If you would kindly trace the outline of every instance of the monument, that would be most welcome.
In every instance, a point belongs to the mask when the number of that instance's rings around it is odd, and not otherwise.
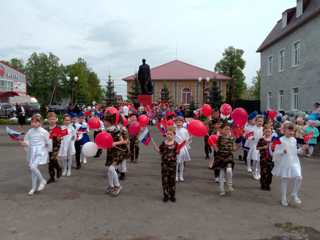
[[[142,94],[138,96],[138,99],[141,104],[145,106],[149,106],[152,104],[153,86],[151,75],[150,66],[147,64],[145,59],[142,59],[142,65],[139,66],[138,75],[138,81],[140,85],[141,93]]]

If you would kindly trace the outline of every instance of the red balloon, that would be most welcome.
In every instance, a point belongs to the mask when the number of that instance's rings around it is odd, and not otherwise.
[[[128,124],[128,120],[124,115],[120,116],[122,117],[122,123],[125,128]]]
[[[100,121],[97,117],[93,117],[88,120],[88,124],[89,128],[95,130],[95,129],[99,129],[100,127]]]
[[[88,117],[91,116],[91,111],[87,111],[83,114]]]
[[[209,136],[208,140],[208,144],[211,146],[213,146],[217,144],[218,136],[216,135],[212,135],[210,136]]]
[[[272,120],[274,120],[276,118],[277,114],[277,112],[273,110],[269,110],[268,113],[268,118]]]
[[[139,134],[140,130],[140,125],[138,121],[133,121],[135,122],[130,123],[128,129],[129,135],[132,136],[137,136]]]
[[[242,136],[244,131],[243,128],[242,128],[235,126],[234,126],[232,130],[232,133],[234,137],[239,138]]]
[[[172,120],[168,120],[166,123],[167,126],[174,126],[174,121]]]
[[[148,116],[144,115],[140,115],[138,119],[139,122],[141,127],[144,128],[145,127],[149,124],[149,120]]]
[[[205,117],[207,117],[211,116],[213,111],[211,106],[208,104],[204,104],[202,107],[202,112]]]
[[[112,136],[107,132],[104,131],[100,133],[96,136],[95,141],[95,142],[99,148],[104,149],[108,149],[112,148],[113,140]]]
[[[116,122],[114,123],[118,124],[120,120],[120,117],[118,109],[114,107],[109,107],[107,108],[106,108],[105,112],[109,112],[112,116],[113,115],[115,114],[116,116],[116,120],[115,120]]]
[[[207,135],[208,135],[208,128],[202,121],[198,120],[193,120],[189,122],[188,126],[188,130],[190,134],[191,135],[197,137],[203,137]]]
[[[225,103],[221,105],[220,110],[220,111],[223,115],[228,116],[231,114],[232,110],[232,108],[229,104]]]
[[[232,112],[231,117],[234,122],[235,125],[242,128],[244,127],[248,119],[248,115],[245,109],[241,108],[237,108]]]

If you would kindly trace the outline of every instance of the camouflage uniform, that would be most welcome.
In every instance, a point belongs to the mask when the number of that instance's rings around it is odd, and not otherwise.
[[[234,143],[234,139],[232,137],[226,136],[220,136],[218,139],[217,144],[218,150],[215,156],[214,167],[216,169],[226,169],[229,164],[232,165],[232,169],[234,167],[233,150]]]
[[[256,148],[267,147],[267,149],[261,149],[259,150],[260,154],[261,180],[260,178],[261,188],[261,189],[266,190],[270,190],[270,186],[272,182],[272,170],[274,166],[274,164],[272,160],[272,156],[271,156],[269,147],[271,143],[271,142],[266,140],[263,138],[261,138],[258,143]]]
[[[58,158],[58,154],[60,147],[61,142],[61,138],[56,137],[52,137],[52,152],[49,152],[49,160],[48,167],[50,178],[50,179],[54,181],[55,179],[55,171],[56,169],[58,179],[60,177],[62,170],[61,166],[59,165]],[[49,129],[47,129],[50,133],[54,128],[52,129],[48,128]],[[60,128],[56,126],[55,128],[56,128]]]
[[[176,173],[176,166],[177,148],[178,144],[176,142],[172,145],[168,145],[164,142],[163,141],[159,148],[161,156],[161,164],[162,184],[164,197],[166,198],[170,197],[171,198],[175,198],[176,180],[175,181]]]
[[[139,154],[139,141],[137,136],[130,136],[129,140],[130,142],[130,156],[131,162],[136,162],[138,160]]]
[[[119,165],[128,155],[128,148],[126,144],[122,145],[119,145],[115,147],[113,147],[107,150],[107,154],[105,166],[109,166],[114,163],[117,165]],[[112,135],[113,141],[113,142],[117,142],[120,141],[121,137],[123,137],[123,131],[119,128],[115,126],[112,126],[107,129],[107,132]]]

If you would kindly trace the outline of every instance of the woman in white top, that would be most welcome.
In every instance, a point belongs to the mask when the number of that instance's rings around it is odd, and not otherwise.
[[[39,169],[38,170],[38,165],[42,165],[48,163],[48,150],[50,146],[49,134],[46,130],[41,127],[41,114],[35,114],[31,120],[31,128],[26,134],[22,143],[22,145],[27,146],[27,159],[28,163],[31,173],[32,183],[32,187],[30,191],[29,190],[29,195],[33,195],[37,191],[41,191],[45,188],[46,182]]]
[[[286,123],[283,128],[284,132],[284,136],[280,138],[281,144],[277,145],[274,152],[273,157],[275,164],[272,174],[281,178],[281,190],[282,196],[281,203],[284,207],[288,206],[287,195],[287,191],[289,180],[293,180],[293,186],[292,195],[294,203],[298,204],[302,203],[300,199],[298,194],[301,186],[302,181],[302,177],[300,161],[298,156],[297,143],[296,139],[294,137],[294,125],[291,123]]]

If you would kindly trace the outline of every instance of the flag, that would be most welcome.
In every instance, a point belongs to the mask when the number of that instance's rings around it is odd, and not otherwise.
[[[148,145],[150,143],[151,139],[151,137],[149,129],[146,126],[143,131],[141,133],[139,137],[139,141],[145,145]]]
[[[249,132],[245,134],[245,138],[248,139],[252,138],[254,136],[254,132]]]
[[[159,122],[158,122],[156,126],[157,126],[157,128],[162,136],[165,136],[166,134],[166,129],[163,123],[163,121]]]
[[[280,138],[276,137],[275,136],[272,140],[271,149],[273,152],[275,150],[276,146],[281,144],[281,142]]]
[[[23,133],[19,132],[16,131],[8,127],[6,127],[6,131],[8,135],[12,140],[17,141],[23,141]]]
[[[63,131],[60,127],[57,127],[53,128],[50,132],[50,139],[54,138],[55,137],[63,138],[64,136],[68,135],[68,129],[63,129]]]
[[[313,137],[314,133],[312,130],[311,132],[304,136],[304,143],[307,144]]]
[[[183,143],[177,145],[176,152],[178,154],[179,154],[181,149],[186,145],[186,141],[181,142]]]

